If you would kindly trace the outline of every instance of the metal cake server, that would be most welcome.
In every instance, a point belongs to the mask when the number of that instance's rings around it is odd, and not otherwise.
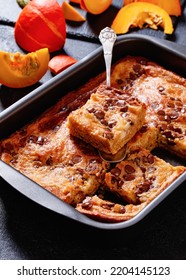
[[[114,31],[111,28],[107,27],[102,30],[101,31],[99,35],[99,39],[103,47],[104,58],[105,62],[106,70],[106,82],[107,86],[110,86],[111,85],[110,81],[111,69],[112,55],[113,51],[113,47],[116,40],[116,35]],[[116,154],[108,154],[104,152],[99,150],[99,154],[102,159],[108,162],[112,163],[116,163],[121,161],[125,158],[127,149],[127,145],[126,145],[120,149]]]
[[[112,57],[113,47],[116,40],[116,35],[114,31],[111,28],[107,27],[102,30],[101,31],[99,35],[99,39],[103,47],[104,58],[106,67],[106,83],[109,87],[110,85],[110,81],[111,65]]]

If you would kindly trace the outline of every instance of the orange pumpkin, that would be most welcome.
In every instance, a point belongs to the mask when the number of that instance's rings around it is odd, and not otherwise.
[[[181,14],[181,7],[180,0],[124,0],[124,5],[126,5],[135,2],[146,2],[154,4],[159,6],[165,10],[170,15],[176,16],[180,16]]]
[[[16,53],[12,53],[0,51],[0,59],[1,63],[0,72],[0,83],[6,86],[13,88],[21,88],[33,85],[41,79],[43,75],[47,72],[48,68],[49,58],[49,52],[47,48],[39,50],[35,52],[29,53],[25,55],[18,52]]]
[[[75,8],[71,6],[68,2],[64,1],[62,5],[62,9],[64,14],[65,19],[68,20],[79,22],[85,21],[86,20]]]
[[[31,52],[43,48],[48,48],[50,52],[58,50],[64,46],[66,38],[66,24],[63,12],[60,6],[56,0],[32,0],[25,6],[19,16],[15,26],[15,39],[18,44],[22,48],[27,51]]]
[[[80,3],[80,7],[90,13],[96,15],[103,13],[104,11],[108,9],[112,2],[112,0],[81,0]]]
[[[114,31],[118,34],[120,34],[128,32],[130,28],[139,27],[137,28],[149,27],[156,30],[160,27],[164,29],[164,33],[168,34],[172,34],[174,29],[173,28],[172,21],[169,15],[165,10],[158,6],[150,3],[144,2],[135,2],[130,4],[129,4],[121,8],[115,18],[111,26]]]

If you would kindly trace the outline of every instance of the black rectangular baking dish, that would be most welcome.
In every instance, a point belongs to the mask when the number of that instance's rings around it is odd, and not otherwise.
[[[85,83],[88,79],[103,71],[105,67],[102,48],[102,46],[71,67],[36,89],[6,109],[0,115],[1,125],[0,129],[1,133],[1,138],[7,137],[11,133],[22,127],[24,125],[29,122],[55,103],[61,96]],[[91,226],[103,229],[122,229],[133,225],[138,222],[144,217],[164,199],[174,190],[179,186],[183,185],[186,178],[186,171],[144,209],[135,217],[128,221],[117,223],[105,223],[96,221],[89,218],[80,213],[72,207],[61,200],[5,163],[0,160],[0,169],[2,178],[8,182],[13,187],[23,194],[37,203],[62,215]],[[115,44],[113,52],[113,63],[119,59],[127,55],[138,55],[146,57],[158,63],[166,68],[175,72],[186,78],[186,47],[164,40],[142,35],[125,35],[119,37]],[[178,164],[183,165],[183,160],[176,159],[170,155],[164,155],[160,151],[162,157],[164,157],[173,164]]]

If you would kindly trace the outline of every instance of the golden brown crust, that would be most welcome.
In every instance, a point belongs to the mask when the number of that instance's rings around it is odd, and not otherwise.
[[[9,164],[63,200],[73,205],[79,211],[96,219],[104,221],[117,222],[123,221],[133,218],[140,211],[182,173],[185,171],[185,167],[175,167],[151,155],[150,151],[159,146],[186,159],[186,97],[185,92],[186,80],[152,62],[140,57],[126,57],[113,66],[111,78],[113,87],[124,90],[129,99],[135,97],[145,104],[147,108],[143,125],[128,142],[127,159],[117,165],[121,170],[119,177],[126,175],[125,180],[119,190],[117,176],[113,176],[113,172],[107,163],[100,159],[96,149],[70,134],[67,124],[67,118],[71,112],[83,106],[99,86],[104,83],[105,72],[87,82],[84,86],[67,94],[51,108],[37,119],[9,137],[1,141],[0,146],[1,159]],[[127,185],[127,173],[132,170],[127,165],[135,166],[135,174],[138,173],[139,178],[130,181],[130,189]],[[105,198],[104,192],[113,191],[115,196],[119,196],[124,200],[117,203]],[[102,199],[96,195],[103,190]],[[139,158],[140,166],[134,159]]]
[[[183,166],[177,166],[175,167],[153,155],[147,150],[139,148],[128,155],[127,159],[117,164],[110,172],[106,173],[105,178],[106,184],[110,191],[120,196],[124,200],[130,203],[135,204],[139,204],[143,202],[149,202],[153,200],[156,196],[166,188],[178,177],[186,170]]]
[[[101,85],[96,92],[92,94],[90,98],[85,105],[70,114],[68,118],[68,124],[71,134],[89,143],[100,150],[106,153],[115,154],[130,140],[141,127],[145,118],[146,106],[135,98],[123,91],[103,85]]]
[[[112,81],[111,82],[114,87],[128,90],[129,92],[147,105],[147,111],[144,125],[153,132],[154,143],[151,142],[152,149],[156,146],[160,146],[181,157],[186,158],[186,84],[186,80],[170,71],[166,70],[157,64],[147,60],[142,57],[126,57],[118,62],[113,68],[111,77]],[[148,133],[144,134],[137,133],[136,137],[141,143],[146,141],[146,137]],[[144,142],[142,146],[149,149]],[[134,145],[134,139],[132,139]]]
[[[136,205],[130,204],[124,205],[106,200],[102,199],[95,195],[96,196],[90,197],[86,197],[83,201],[82,203],[77,204],[76,209],[82,213],[87,215],[88,216],[97,220],[109,222],[120,222],[128,220],[136,216],[143,209],[144,209],[147,204],[146,202]]]

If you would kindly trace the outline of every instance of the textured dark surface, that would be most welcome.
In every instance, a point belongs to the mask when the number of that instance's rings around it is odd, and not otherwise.
[[[104,231],[92,228],[86,226],[70,220],[50,211],[31,201],[16,191],[2,179],[0,179],[0,259],[115,259],[186,259],[186,184],[184,183],[167,198],[143,220],[130,228],[117,231]],[[72,22],[67,24],[68,37],[64,49],[66,53],[73,56],[79,60],[100,46],[97,37],[101,29],[110,24],[119,7],[121,7],[122,0],[114,0],[111,8],[103,14],[98,16],[87,15],[82,12],[87,18],[87,22],[75,26]],[[6,51],[22,51],[17,45],[14,40],[14,24],[21,10],[15,0],[0,1],[0,49]],[[163,35],[163,32],[146,29],[132,32],[163,38],[177,43],[181,45],[186,45],[186,6],[182,15],[177,19],[173,19],[175,30],[174,34],[170,36]],[[0,86],[0,111],[6,108],[40,84],[27,89],[15,90]],[[52,77],[49,71],[40,82],[43,83]]]

